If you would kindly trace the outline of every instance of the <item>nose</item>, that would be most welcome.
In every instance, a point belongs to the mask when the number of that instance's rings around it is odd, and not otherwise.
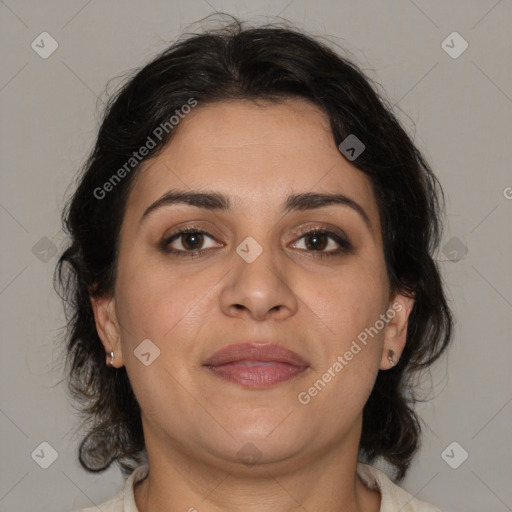
[[[222,311],[227,315],[240,318],[247,317],[257,321],[268,320],[266,319],[282,320],[295,314],[298,306],[298,301],[290,284],[290,270],[286,261],[274,252],[265,248],[254,261],[248,262],[237,254],[233,255],[235,259],[232,271],[228,273],[220,298]]]

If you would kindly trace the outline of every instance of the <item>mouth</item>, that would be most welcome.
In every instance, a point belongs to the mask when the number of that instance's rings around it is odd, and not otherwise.
[[[296,353],[281,346],[277,345],[254,342],[247,342],[227,346],[216,352],[206,360],[203,366],[210,370],[212,374],[227,381],[233,382],[250,388],[266,388],[291,379],[304,372],[309,366],[307,362]]]

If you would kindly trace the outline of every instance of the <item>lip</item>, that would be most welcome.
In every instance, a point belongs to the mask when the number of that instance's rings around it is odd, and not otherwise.
[[[220,378],[249,387],[256,387],[260,388],[272,386],[278,383],[286,381],[300,374],[309,367],[308,363],[296,353],[280,345],[257,342],[246,342],[226,346],[216,352],[202,364]]]

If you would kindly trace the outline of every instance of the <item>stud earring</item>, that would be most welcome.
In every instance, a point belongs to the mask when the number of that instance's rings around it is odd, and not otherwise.
[[[393,360],[394,351],[391,348],[388,352],[388,359],[392,367],[395,364]]]
[[[114,365],[114,353],[112,350],[110,353],[110,362],[108,359],[108,355],[107,358],[107,366],[113,367]]]

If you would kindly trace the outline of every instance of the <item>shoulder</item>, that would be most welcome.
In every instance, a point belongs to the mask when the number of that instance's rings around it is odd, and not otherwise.
[[[370,465],[362,463],[358,463],[357,468],[357,473],[364,483],[370,488],[379,490],[381,494],[381,505],[380,512],[396,512],[397,509],[403,512],[441,512],[439,509],[428,503],[417,499],[394,483],[384,472]]]
[[[111,498],[100,504],[87,508],[74,511],[73,512],[101,512],[138,512],[135,502],[134,495],[134,488],[135,484],[147,476],[149,468],[147,464],[135,468],[125,482],[124,488]]]

